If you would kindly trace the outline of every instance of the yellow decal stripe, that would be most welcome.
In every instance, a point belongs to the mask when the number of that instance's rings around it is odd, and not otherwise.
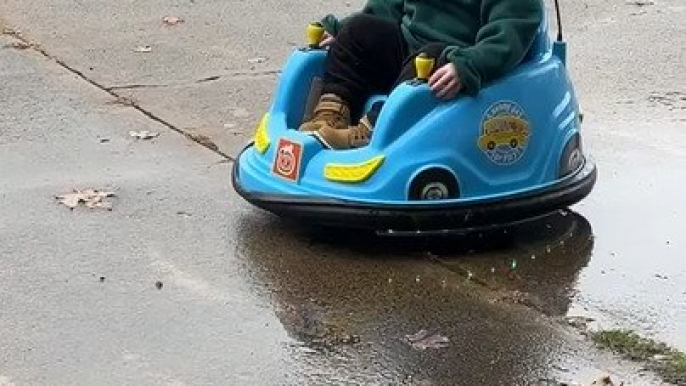
[[[270,145],[270,140],[267,131],[267,127],[269,120],[269,114],[265,114],[262,118],[260,122],[256,131],[254,140],[255,148],[261,153],[265,153]]]
[[[383,156],[378,156],[362,163],[356,164],[327,164],[325,167],[324,174],[327,179],[333,181],[351,183],[357,183],[365,181],[369,178],[379,169],[383,162],[385,157]]]

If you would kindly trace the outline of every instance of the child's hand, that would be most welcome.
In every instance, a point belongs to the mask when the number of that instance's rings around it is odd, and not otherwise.
[[[431,89],[436,95],[437,97],[445,99],[450,99],[456,96],[462,86],[456,67],[451,63],[449,63],[436,70],[430,78],[428,83]]]
[[[327,32],[324,32],[324,34],[320,43],[319,42],[319,46],[323,48],[328,46],[332,44],[334,42],[335,38]]]

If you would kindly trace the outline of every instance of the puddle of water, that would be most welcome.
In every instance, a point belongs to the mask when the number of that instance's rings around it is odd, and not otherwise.
[[[455,237],[409,238],[381,238],[369,235],[307,231],[287,226],[270,216],[265,221],[245,218],[238,232],[241,242],[237,252],[246,263],[254,282],[271,301],[276,316],[293,341],[286,345],[289,355],[298,364],[292,368],[295,376],[317,382],[339,376],[347,382],[410,384],[420,379],[433,384],[452,384],[458,375],[464,384],[538,384],[545,379],[578,380],[602,370],[589,346],[578,348],[571,342],[546,320],[539,320],[537,311],[508,307],[512,303],[523,303],[554,316],[565,316],[575,295],[579,275],[589,263],[594,245],[593,229],[584,216],[568,211],[502,232]],[[432,331],[449,339],[449,348],[418,351],[403,339],[422,330]],[[496,291],[483,291],[485,286]]]
[[[659,167],[655,163],[640,165],[630,163],[616,169],[618,176],[602,179],[594,195],[580,207],[592,223],[597,236],[590,266],[580,275],[573,307],[576,311],[589,313],[600,320],[603,328],[618,327],[631,328],[686,350],[686,291],[686,267],[684,263],[686,240],[683,230],[686,223],[686,209],[683,204],[683,196],[686,191],[686,158],[669,158],[661,157]]]
[[[589,222],[578,213],[566,211],[546,218],[518,226],[501,235],[495,234],[487,237],[481,247],[477,246],[466,255],[456,255],[435,246],[432,253],[437,255],[436,260],[450,269],[459,271],[491,289],[498,291],[505,301],[525,304],[551,316],[564,316],[569,308],[581,270],[586,267],[590,260],[594,244],[593,230]],[[493,249],[495,242],[502,242],[501,248]]]

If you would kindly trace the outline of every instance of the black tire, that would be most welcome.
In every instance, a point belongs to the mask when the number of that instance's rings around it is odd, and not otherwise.
[[[564,177],[576,171],[576,170],[583,162],[583,153],[581,137],[579,133],[576,133],[567,143],[562,153],[559,163],[559,169],[558,174],[560,178]]]
[[[459,197],[459,189],[458,184],[454,176],[446,170],[435,168],[421,172],[411,183],[408,196],[409,200],[423,200],[450,199]]]

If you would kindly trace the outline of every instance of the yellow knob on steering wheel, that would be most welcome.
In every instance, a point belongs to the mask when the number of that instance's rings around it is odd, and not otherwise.
[[[426,81],[428,80],[435,63],[435,60],[424,53],[420,53],[415,59],[415,66],[417,75],[417,79],[421,81]]]
[[[307,41],[310,48],[318,48],[324,34],[325,30],[322,24],[318,22],[314,22],[309,24],[306,31]]]

